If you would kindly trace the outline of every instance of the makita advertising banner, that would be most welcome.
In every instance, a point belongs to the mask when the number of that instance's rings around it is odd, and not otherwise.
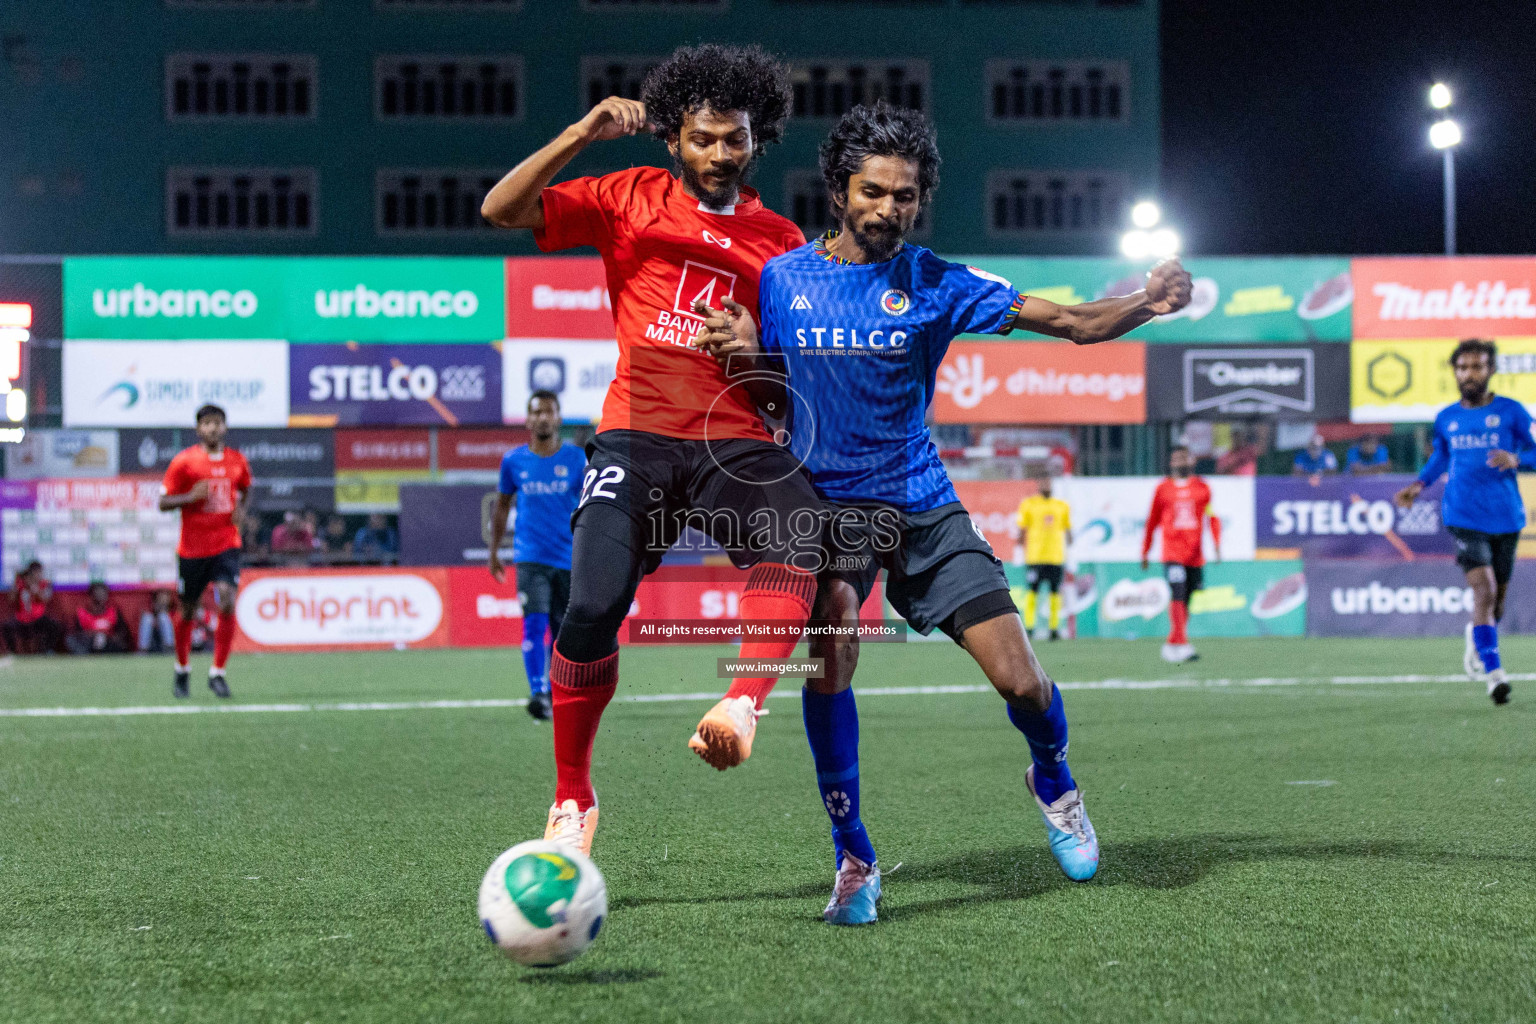
[[[1361,340],[1351,344],[1351,419],[1361,423],[1432,422],[1441,409],[1461,399],[1449,358],[1459,339],[1452,338],[1396,340]],[[1536,337],[1504,337],[1496,340],[1498,350],[1491,388],[1536,410]]]
[[[490,341],[501,338],[504,321],[503,261],[495,258],[86,257],[67,259],[64,265],[65,338],[91,339],[221,339],[276,338],[300,341],[400,341],[417,342]]]
[[[1307,257],[1299,258],[1191,258],[1184,263],[1194,279],[1191,305],[1175,314],[1158,318],[1126,335],[1131,339],[1177,342],[1275,342],[1344,341],[1350,338],[1350,311],[1355,292],[1347,259],[1339,257]],[[1099,298],[1128,295],[1142,288],[1151,263],[1116,259],[1072,258],[973,257],[964,261],[1009,280],[1019,291],[1067,306]]]
[[[1147,417],[1153,421],[1255,417],[1312,420],[1348,419],[1350,407],[1350,346],[1344,342],[1271,347],[1163,345],[1147,346]]]
[[[1307,633],[1313,636],[1461,636],[1473,610],[1473,596],[1463,573],[1450,558],[1408,562],[1307,560],[1305,571],[1308,592]],[[1511,599],[1499,628],[1505,633],[1536,633],[1536,601]],[[1527,593],[1536,585],[1536,573],[1530,562],[1518,561],[1511,584],[1512,595]],[[1446,666],[1460,667],[1459,646],[1447,654]]]
[[[1431,338],[1536,334],[1536,259],[1529,257],[1453,257],[1437,258],[1393,257],[1354,259],[1352,263],[1357,299],[1354,308],[1354,336],[1358,338]]]
[[[1372,476],[1255,477],[1256,541],[1259,548],[1301,549],[1305,558],[1345,558],[1410,559],[1416,556],[1450,554],[1455,548],[1440,519],[1441,485],[1430,487],[1407,510],[1396,508],[1392,497],[1415,478],[1407,475]]]
[[[383,345],[297,344],[290,346],[290,423],[297,426],[426,425],[448,426],[498,424],[502,421],[502,356],[493,345]]]

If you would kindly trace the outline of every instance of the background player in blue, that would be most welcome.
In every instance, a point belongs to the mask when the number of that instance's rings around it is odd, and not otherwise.
[[[937,185],[939,158],[932,128],[920,113],[880,105],[852,109],[821,146],[821,167],[840,230],[769,261],[760,281],[761,346],[751,317],[732,302],[728,312],[711,313],[697,343],[745,371],[778,362],[787,378],[788,442],[831,509],[813,624],[853,624],[880,568],[888,570],[887,595],[898,612],[923,634],[939,628],[970,652],[1007,703],[1008,718],[1024,735],[1033,757],[1024,779],[1046,821],[1049,845],[1067,876],[1084,881],[1097,872],[1098,843],[1066,761],[1067,727],[1060,693],[1036,659],[1025,634],[1000,563],[959,502],[924,423],[940,363],[952,339],[963,333],[1005,333],[1018,327],[1087,344],[1114,338],[1160,314],[1178,310],[1189,302],[1190,276],[1173,260],[1152,270],[1144,292],[1067,307],[1018,294],[1009,283],[903,242]],[[857,636],[812,636],[811,654],[828,659],[825,679],[807,681],[803,696],[805,722],[825,806],[831,818],[838,870],[825,918],[836,925],[874,922],[881,883],[875,853],[860,817],[856,711],[850,686],[858,654]]]
[[[549,649],[560,628],[569,597],[572,553],[571,518],[578,501],[586,460],[580,448],[560,440],[561,414],[557,395],[541,389],[530,396],[527,409],[527,425],[532,436],[531,444],[514,448],[502,458],[497,498],[490,524],[489,572],[500,583],[505,577],[499,554],[515,498],[516,514],[512,548],[523,618],[522,653],[530,691],[528,713],[539,720],[550,718]]]
[[[1496,365],[1496,347],[1492,341],[1469,339],[1459,342],[1450,359],[1462,399],[1438,413],[1433,428],[1433,453],[1416,481],[1397,494],[1397,504],[1408,508],[1423,490],[1448,472],[1442,503],[1442,518],[1456,542],[1458,565],[1463,569],[1474,596],[1473,617],[1467,628],[1464,665],[1470,677],[1486,682],[1489,695],[1496,704],[1507,703],[1511,689],[1500,660],[1496,625],[1502,615],[1521,530],[1527,520],[1517,481],[1518,468],[1536,468],[1536,441],[1532,435],[1532,417],[1521,403],[1488,390]]]

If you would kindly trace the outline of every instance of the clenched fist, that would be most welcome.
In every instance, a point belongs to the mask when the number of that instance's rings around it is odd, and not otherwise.
[[[1171,258],[1158,264],[1149,272],[1145,289],[1152,312],[1157,316],[1179,311],[1190,303],[1192,291],[1192,279],[1190,273],[1184,269],[1177,258]]]

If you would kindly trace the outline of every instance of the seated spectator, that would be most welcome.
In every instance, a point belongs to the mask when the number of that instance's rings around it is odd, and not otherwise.
[[[1327,448],[1321,435],[1314,435],[1306,449],[1297,453],[1293,466],[1293,475],[1313,476],[1337,473],[1339,468],[1336,456]]]
[[[101,653],[126,653],[129,648],[129,628],[116,605],[111,601],[109,590],[105,583],[98,581],[90,585],[86,601],[77,607],[72,628],[66,639],[66,646],[70,653],[78,655]]]
[[[313,529],[307,524],[303,516],[298,511],[289,511],[284,514],[284,521],[272,530],[270,548],[275,555],[307,555],[313,550],[315,538]]]
[[[138,633],[138,651],[148,653],[166,653],[174,650],[174,623],[171,611],[173,603],[171,592],[162,590],[154,593],[151,608],[146,610],[141,616]]]
[[[1368,435],[1348,450],[1346,458],[1346,472],[1357,475],[1371,475],[1391,472],[1392,468],[1389,453],[1378,436]]]
[[[34,560],[16,577],[13,590],[14,615],[6,630],[9,647],[17,653],[55,652],[63,633],[62,625],[48,615],[48,607],[53,597],[53,587],[44,577],[42,564]]]
[[[1232,447],[1215,460],[1215,473],[1222,475],[1241,475],[1252,476],[1256,474],[1258,458],[1261,453],[1255,439],[1246,431],[1235,427],[1232,433]]]
[[[358,530],[353,540],[352,547],[354,555],[362,561],[379,562],[393,559],[398,551],[398,539],[396,531],[388,526],[385,516],[378,513],[370,515],[366,526]]]
[[[348,535],[346,521],[342,516],[333,513],[327,519],[322,537],[326,559],[330,561],[344,561],[352,553],[353,541]]]

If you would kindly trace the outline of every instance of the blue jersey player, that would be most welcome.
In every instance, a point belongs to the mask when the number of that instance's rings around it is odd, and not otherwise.
[[[523,618],[522,653],[530,691],[528,713],[538,720],[551,717],[548,652],[564,616],[570,592],[572,553],[571,518],[578,502],[586,461],[581,449],[560,439],[561,414],[557,395],[541,389],[530,396],[527,408],[527,423],[533,442],[508,451],[501,462],[498,493],[490,524],[489,571],[499,583],[505,578],[500,553],[514,499],[516,514],[512,551]]]
[[[1518,543],[1527,518],[1516,480],[1519,467],[1536,468],[1536,441],[1532,435],[1532,417],[1521,403],[1489,391],[1489,383],[1496,366],[1496,346],[1490,341],[1469,338],[1458,343],[1450,359],[1462,399],[1440,411],[1433,425],[1433,453],[1417,480],[1397,494],[1398,504],[1409,507],[1424,488],[1448,473],[1442,504],[1442,517],[1456,543],[1457,563],[1464,571],[1474,597],[1472,621],[1467,625],[1464,665],[1470,677],[1483,681],[1494,704],[1507,704],[1511,690],[1498,650],[1497,623],[1502,617]]]
[[[847,113],[820,148],[821,167],[840,229],[766,263],[759,286],[761,330],[733,302],[724,313],[711,312],[696,343],[749,372],[740,374],[766,412],[785,402],[787,441],[830,508],[809,651],[827,661],[825,679],[809,680],[803,693],[804,717],[824,805],[831,817],[837,872],[825,920],[848,925],[874,922],[881,884],[876,854],[860,817],[856,711],[850,686],[858,651],[857,634],[819,632],[823,627],[853,625],[881,567],[888,571],[887,596],[901,615],[922,634],[939,628],[969,652],[1007,703],[1007,715],[1026,740],[1033,759],[1023,778],[1046,822],[1049,845],[1067,876],[1084,881],[1097,872],[1098,843],[1066,761],[1067,727],[1060,693],[1033,655],[998,559],[960,504],[924,423],[942,357],[957,334],[1004,334],[1017,327],[1086,344],[1110,339],[1189,302],[1190,276],[1172,260],[1157,267],[1137,294],[1067,307],[1021,295],[1007,282],[903,242],[937,185],[938,155],[932,128],[921,114],[879,104]],[[776,394],[765,365],[781,371],[788,391]]]

